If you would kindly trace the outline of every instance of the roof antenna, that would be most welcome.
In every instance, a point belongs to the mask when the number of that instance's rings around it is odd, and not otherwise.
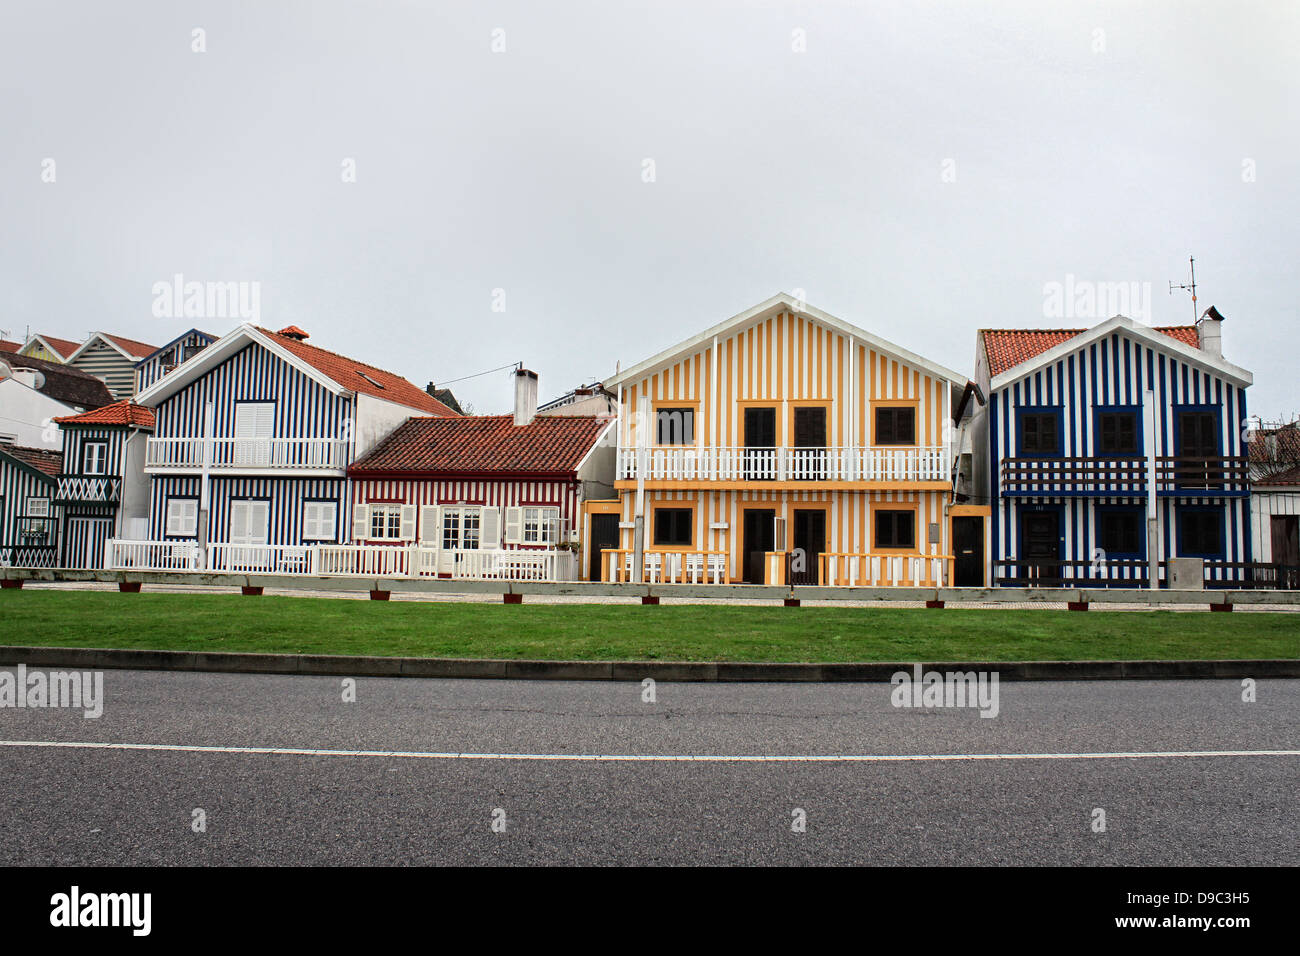
[[[1190,290],[1193,309],[1193,325],[1198,321],[1196,286],[1194,267],[1194,257],[1189,257],[1189,262],[1191,274],[1191,278],[1190,283],[1176,285],[1171,282],[1169,284],[1169,293],[1171,294],[1175,289],[1184,290]]]

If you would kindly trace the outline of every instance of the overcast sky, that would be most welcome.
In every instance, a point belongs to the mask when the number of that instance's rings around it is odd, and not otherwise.
[[[0,12],[0,329],[20,338],[27,328],[79,340],[97,328],[160,344],[195,325],[223,334],[240,318],[157,317],[154,283],[171,280],[259,282],[261,325],[301,325],[317,344],[396,371],[424,386],[521,360],[540,374],[542,399],[613,373],[781,291],[803,290],[809,303],[969,375],[978,327],[1086,327],[1102,317],[1049,315],[1048,283],[1146,283],[1153,325],[1191,321],[1188,294],[1167,292],[1195,254],[1201,303],[1225,314],[1225,355],[1255,373],[1249,407],[1268,418],[1300,412],[1296,270],[1300,243],[1300,3],[1059,3],[389,2],[3,2]],[[496,373],[452,386],[483,414],[510,406],[509,375]]]

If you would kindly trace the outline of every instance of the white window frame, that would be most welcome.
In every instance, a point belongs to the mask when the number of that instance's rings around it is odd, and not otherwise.
[[[303,502],[303,539],[307,541],[334,541],[337,536],[337,526],[338,506],[337,502],[316,500]]]
[[[189,497],[169,497],[166,503],[164,535],[168,537],[194,537],[197,533],[198,507],[198,499]],[[192,507],[193,515],[187,515],[186,511]]]
[[[559,539],[559,530],[560,508],[553,506],[521,506],[520,544],[532,545],[557,544]]]
[[[368,506],[368,515],[367,540],[400,540],[402,506],[398,504],[382,503],[373,503]]]
[[[102,476],[107,475],[108,454],[108,442],[101,440],[85,441],[82,446],[82,474],[89,476]],[[89,453],[91,449],[99,449],[99,453],[95,457],[100,470],[94,471],[90,470]]]
[[[26,503],[26,517],[45,518],[50,517],[50,497],[28,496]]]

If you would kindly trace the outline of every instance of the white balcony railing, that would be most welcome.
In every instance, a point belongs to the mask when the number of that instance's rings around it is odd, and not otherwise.
[[[347,441],[339,438],[271,438],[267,439],[216,438],[207,440],[211,447],[209,465],[212,470],[231,471],[268,469],[343,470],[347,465]],[[203,468],[205,440],[201,437],[187,438],[149,438],[146,447],[146,468],[159,469],[197,470]]]
[[[313,574],[315,565],[314,556],[315,548],[307,546],[245,545],[241,544],[217,543],[208,545],[206,570],[217,573]]]
[[[107,569],[124,570],[170,571],[197,571],[202,569],[204,562],[203,550],[193,541],[171,541],[110,539],[105,550],[105,564]]]
[[[745,447],[652,446],[646,450],[646,480],[715,481],[851,481],[872,482],[947,481],[950,477],[949,458],[944,446]],[[621,446],[618,450],[617,479],[635,479],[637,475],[638,448]]]

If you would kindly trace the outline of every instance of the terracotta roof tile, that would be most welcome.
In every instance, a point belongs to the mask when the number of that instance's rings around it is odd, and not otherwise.
[[[1300,485],[1300,424],[1292,423],[1280,427],[1260,431],[1247,446],[1253,481],[1260,485]]]
[[[15,353],[23,347],[21,343],[0,339],[0,352],[9,353]]]
[[[58,417],[53,420],[61,424],[86,425],[121,425],[152,429],[156,423],[154,409],[132,403],[128,400],[122,400],[109,405],[73,416]]]
[[[539,416],[526,426],[515,426],[512,415],[443,418],[411,418],[369,454],[352,466],[349,473],[483,474],[525,474],[572,475],[612,419],[592,416]]]
[[[143,359],[154,353],[158,347],[117,335],[106,333],[99,333],[105,338],[110,340],[136,359]]]
[[[0,451],[48,476],[53,477],[57,476],[62,471],[62,453],[48,450],[12,445],[0,444]]]
[[[1029,360],[1088,330],[1085,329],[984,329],[981,334],[990,365],[990,375],[994,377]],[[1177,326],[1173,327],[1156,327],[1155,330],[1193,348],[1199,347],[1196,326]]]
[[[259,332],[349,390],[363,393],[438,416],[456,416],[455,412],[426,392],[400,376],[260,327]]]
[[[59,355],[61,359],[65,360],[75,353],[82,343],[78,342],[59,338],[46,334],[40,333],[39,337]]]

